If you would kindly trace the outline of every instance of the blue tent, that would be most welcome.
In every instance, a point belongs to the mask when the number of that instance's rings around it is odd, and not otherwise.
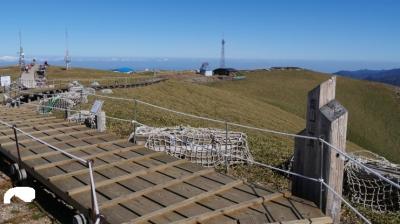
[[[120,67],[122,68],[113,69],[112,71],[114,72],[127,73],[129,74],[134,72],[135,71],[131,68],[127,67]]]

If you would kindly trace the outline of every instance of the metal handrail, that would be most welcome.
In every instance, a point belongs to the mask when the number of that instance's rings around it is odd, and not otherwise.
[[[67,156],[80,162],[88,168],[90,177],[91,196],[92,204],[92,221],[95,223],[101,223],[101,217],[97,198],[95,181],[94,179],[93,172],[94,172],[92,167],[94,162],[93,160],[86,160],[65,151],[45,141],[33,136],[30,134],[18,128],[17,128],[16,124],[12,125],[2,120],[0,120],[0,124],[4,125],[13,129],[15,138],[14,141],[16,142],[17,146],[18,162],[20,166],[21,160],[22,162],[19,147],[17,131],[24,135],[28,137],[57,151]]]

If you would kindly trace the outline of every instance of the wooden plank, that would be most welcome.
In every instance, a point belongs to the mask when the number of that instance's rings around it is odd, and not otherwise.
[[[17,126],[19,129],[24,130],[31,128],[39,128],[53,126],[67,124],[77,124],[73,126],[80,126],[80,124],[66,121],[62,120],[56,121],[58,122],[53,122],[49,123],[47,122],[43,124],[42,123],[44,122],[40,122],[36,124],[31,125],[27,124],[25,124]],[[0,131],[3,132],[9,131],[12,129],[8,127],[6,128],[0,128]],[[37,125],[38,124],[40,125]]]
[[[122,223],[127,220],[130,220],[137,217],[138,215],[131,212],[131,211],[120,205],[118,206],[110,207],[107,209],[101,210],[101,213],[106,216],[107,222],[108,223],[114,224],[121,223]]]
[[[74,143],[83,142],[88,141],[93,139],[109,137],[111,135],[107,133],[97,133],[96,131],[95,135],[82,137],[78,139],[74,138],[70,136],[66,135],[68,137],[73,138],[73,140],[66,140],[68,141],[61,140],[61,141],[54,139],[47,140],[46,142],[50,143],[54,146],[57,147],[61,147],[61,146],[66,144],[71,145]],[[29,146],[29,148],[24,147],[20,147],[20,149],[25,150],[23,149],[36,150],[40,148],[45,147],[47,147],[40,143],[37,144],[39,145],[33,146]],[[106,141],[108,140],[104,140],[104,144]],[[55,143],[51,141],[56,141]]]
[[[107,155],[116,154],[120,153],[137,149],[142,148],[144,147],[142,146],[132,146],[130,147],[117,149],[115,150],[107,151],[100,153],[90,155],[81,157],[82,159],[87,160]],[[47,169],[53,167],[62,165],[75,162],[77,161],[71,158],[69,159],[63,160],[55,162],[53,162],[41,165],[35,166],[32,168],[36,171],[39,171],[43,169]]]
[[[51,118],[55,119],[57,117],[51,116],[47,117],[41,116],[40,115],[31,113],[32,114],[18,115],[2,115],[2,120],[6,122],[19,121],[28,120],[32,120],[38,118],[44,118],[48,119]],[[14,113],[18,113],[20,112],[16,112]]]
[[[68,148],[69,149],[62,149],[66,152],[70,152],[69,153],[77,151],[81,151],[81,150],[107,146],[112,145],[115,143],[124,142],[128,140],[117,139],[119,140],[116,140],[108,142],[100,143],[92,145]],[[44,157],[60,154],[61,154],[61,152],[54,150],[52,151],[46,152],[29,156],[22,157],[22,161],[25,161],[39,158]]]
[[[206,192],[200,194],[182,201],[168,206],[150,213],[141,216],[135,219],[128,222],[126,223],[142,223],[147,221],[152,218],[166,213],[186,206],[213,195],[215,195],[237,186],[243,184],[243,180],[236,180],[229,183],[216,188]]]
[[[178,165],[183,163],[187,163],[189,161],[183,160],[176,160],[176,161],[156,166],[148,168],[147,170],[142,170],[132,173],[103,181],[99,182],[96,182],[96,187],[99,187],[107,185],[114,183],[132,178],[139,176],[145,175],[150,173],[162,170],[172,166]],[[90,186],[86,185],[88,186],[83,186],[78,188],[72,189],[67,193],[71,196],[72,196],[79,193],[90,190]]]
[[[93,167],[93,170],[96,171],[107,168],[120,165],[126,163],[132,162],[136,162],[160,155],[164,153],[165,152],[155,152],[143,156],[139,156],[127,159],[105,164]],[[80,169],[82,170],[78,170],[71,172],[70,172],[63,174],[58,175],[49,177],[48,179],[53,182],[54,181],[65,178],[82,174],[86,173],[89,171],[86,169]]]
[[[293,207],[293,211],[297,213],[297,217],[308,218],[320,217],[324,215],[322,211],[313,202],[309,201],[293,196],[292,197],[283,202],[278,201],[277,203],[279,203],[285,206],[289,207]],[[263,207],[259,207],[259,209],[265,209],[264,205]]]
[[[46,133],[54,131],[63,131],[76,128],[76,126],[69,126],[67,127],[55,128],[51,128],[46,130],[42,130],[30,132],[25,132],[32,135],[36,134],[45,133]],[[0,140],[10,139],[14,140],[14,133],[11,134],[2,136],[0,136]],[[18,135],[23,135],[25,134],[18,133]]]
[[[140,191],[137,191],[131,194],[125,195],[114,199],[109,201],[107,201],[100,205],[101,210],[102,209],[107,208],[126,201],[131,200],[149,193],[169,187],[173,185],[188,181],[193,178],[208,174],[214,172],[216,172],[212,169],[203,169],[205,170],[198,171],[173,180],[166,182],[162,184],[155,185],[152,187],[146,188]]]
[[[85,142],[82,141],[86,140],[95,139],[100,139],[103,141],[107,141],[102,139],[102,138],[106,138],[110,136],[109,134],[103,133],[97,133],[96,131],[95,135],[91,136],[82,137],[79,139],[77,139],[67,135],[66,136],[62,136],[63,138],[68,137],[68,139],[66,139],[60,140],[60,136],[54,139],[50,139],[46,140],[46,142],[56,147],[58,147],[61,149],[65,149],[64,145],[68,146],[68,148],[73,148],[74,146],[69,147],[71,143],[77,143],[82,142],[86,144],[88,144],[84,146],[89,146],[89,144]],[[39,142],[31,142],[25,146],[20,145],[20,151],[23,157],[24,156],[29,156],[38,154],[34,151],[43,151],[41,150],[46,149],[53,150]],[[4,144],[2,145],[4,150],[6,150],[15,155],[16,155],[16,148],[15,144],[4,147]],[[31,152],[31,154],[27,155],[26,151],[27,152]],[[30,146],[33,145],[35,146]]]
[[[215,217],[221,215],[228,215],[233,212],[240,210],[259,204],[261,204],[268,201],[274,200],[281,197],[287,197],[291,194],[287,193],[274,193],[272,194],[271,194],[253,199],[239,203],[240,204],[235,204],[231,206],[219,209],[205,213],[186,219],[175,222],[172,224],[182,224],[199,223],[207,221],[207,220]]]
[[[23,116],[27,117],[29,115],[37,115],[39,114],[32,112],[34,111],[26,110],[10,110],[12,111],[4,112],[5,111],[0,112],[0,116],[4,116],[17,117],[23,117]]]
[[[6,119],[5,119],[7,123],[9,122],[22,123],[26,123],[40,121],[46,120],[44,121],[53,120],[57,120],[59,119],[53,116],[49,117],[45,117],[39,116],[38,117],[27,119],[22,120],[18,120],[12,119],[11,121]],[[10,117],[9,119],[11,119]]]
[[[25,114],[29,113],[32,114],[33,112],[34,111],[25,108],[21,108],[21,107],[17,109],[11,108],[7,108],[7,110],[2,110],[0,111],[0,115],[4,116],[5,115],[10,114],[14,114],[11,112],[16,112],[16,111],[21,114]]]
[[[194,203],[192,204],[184,207],[176,210],[177,211],[173,211],[174,213],[176,212],[186,217],[191,217],[204,213],[214,210],[205,206],[200,203]],[[159,220],[159,217],[163,217],[164,216],[161,216],[153,218],[152,219],[151,221],[158,223],[157,220]],[[176,221],[178,221],[177,219]]]
[[[64,125],[62,126],[65,127],[85,127],[82,125],[77,123],[73,123],[65,121],[62,121],[58,123],[56,122],[48,123],[41,125],[23,126],[18,126],[18,130],[19,129],[23,131],[30,129],[34,129],[39,131],[41,130],[45,130],[41,128],[46,128],[51,129],[55,128],[54,126]],[[10,127],[9,130],[0,131],[4,133],[11,132],[9,133],[13,133],[13,131]]]
[[[325,216],[326,217],[321,217],[306,219],[295,220],[289,221],[285,221],[270,223],[273,224],[329,224],[333,223],[332,218]]]
[[[53,118],[49,119],[40,119],[24,122],[26,121],[19,121],[21,120],[15,121],[3,121],[12,125],[14,124],[17,125],[18,128],[20,125],[27,126],[35,124],[42,124],[47,123],[53,121],[59,121],[59,119]],[[11,129],[8,127],[3,125],[0,131],[5,130]]]
[[[211,223],[216,221],[213,220],[215,220],[222,217],[229,217],[236,221],[238,223],[254,224],[267,223],[271,222],[268,217],[268,213],[266,212],[260,212],[256,210],[251,207],[247,207],[249,208],[244,208],[231,213],[229,213],[229,216],[223,215],[216,216],[212,218],[207,220],[206,223]]]
[[[69,136],[79,134],[90,133],[94,133],[97,131],[93,129],[89,129],[87,130],[79,131],[67,133],[65,133],[49,136],[41,137],[37,137],[41,140],[45,141],[46,139],[50,139],[62,136],[69,135]],[[19,145],[20,144],[26,143],[34,141],[37,141],[28,137],[30,139],[26,139],[19,141]],[[6,146],[15,144],[15,142],[13,141],[9,142],[0,144],[3,146]],[[22,135],[24,134],[19,134]]]

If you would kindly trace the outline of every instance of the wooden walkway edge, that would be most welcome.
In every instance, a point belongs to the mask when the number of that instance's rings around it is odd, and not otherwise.
[[[98,200],[101,214],[105,216],[107,223],[173,223],[177,224],[196,223],[222,224],[227,223],[331,223],[331,219],[327,217],[311,202],[271,189],[246,182],[217,172],[211,168],[205,168],[182,159],[177,159],[162,152],[156,152],[134,144],[108,133],[100,133],[75,123],[69,123],[55,117],[38,115],[33,106],[24,105],[19,108],[7,108],[0,105],[0,120],[16,125],[28,133],[79,157],[94,160],[94,176]],[[89,217],[91,205],[89,178],[88,169],[80,162],[20,134],[18,135],[22,164],[30,176],[36,179],[79,212]],[[10,161],[17,161],[17,152],[13,133],[10,128],[0,125],[0,156]]]

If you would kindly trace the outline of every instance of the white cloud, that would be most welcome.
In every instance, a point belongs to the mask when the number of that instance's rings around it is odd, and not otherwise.
[[[0,61],[4,61],[8,62],[17,61],[18,59],[18,57],[12,56],[0,56]]]

